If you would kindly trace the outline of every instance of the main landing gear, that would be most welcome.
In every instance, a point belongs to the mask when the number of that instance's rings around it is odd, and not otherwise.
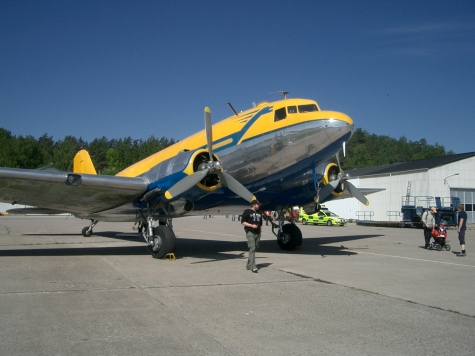
[[[284,222],[286,219],[283,213],[280,213],[278,219],[278,224],[271,222],[272,226],[272,231],[277,238],[277,242],[279,246],[282,250],[290,251],[293,250],[300,249],[302,242],[302,234],[300,230],[295,223],[294,219],[290,219],[290,223],[284,225]],[[277,232],[273,230],[277,228]]]
[[[168,254],[174,252],[175,249],[176,237],[172,229],[172,223],[171,219],[163,220],[159,220],[159,226],[153,228],[153,222],[151,218],[148,219],[146,232],[142,234],[148,245],[148,249],[151,254],[153,258],[162,259]]]
[[[92,235],[93,229],[93,227],[99,222],[96,220],[91,220],[91,224],[88,226],[83,228],[82,231],[82,235],[85,237],[90,237]]]
[[[149,251],[153,258],[162,259],[170,253],[174,252],[175,249],[176,237],[172,229],[173,228],[171,219],[162,219],[158,221],[159,225],[154,227],[155,222],[150,216],[142,221],[139,228],[139,232],[146,242]],[[93,227],[99,222],[96,220],[91,220],[91,224],[81,230],[84,237],[90,237],[93,232]]]

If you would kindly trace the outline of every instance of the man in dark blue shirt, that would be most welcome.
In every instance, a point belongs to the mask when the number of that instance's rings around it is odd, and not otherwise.
[[[461,247],[462,252],[458,254],[457,257],[462,257],[466,256],[465,245],[465,234],[466,228],[467,214],[465,210],[464,212],[464,205],[459,203],[458,208],[459,212],[458,213],[458,229],[459,239]]]
[[[244,227],[245,232],[248,243],[249,252],[249,256],[246,268],[256,274],[258,271],[255,261],[255,250],[259,247],[261,234],[262,219],[262,215],[258,211],[260,204],[257,200],[253,199],[250,204],[251,208],[244,211],[242,215],[241,223]]]

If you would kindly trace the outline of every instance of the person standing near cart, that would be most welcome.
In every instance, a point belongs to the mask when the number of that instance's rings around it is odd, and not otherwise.
[[[241,223],[244,227],[248,244],[249,251],[249,255],[246,268],[254,273],[258,272],[257,266],[255,262],[255,252],[259,246],[260,242],[262,222],[262,215],[258,211],[260,204],[255,198],[250,202],[251,208],[244,211],[241,219]]]
[[[422,216],[422,222],[424,231],[425,245],[425,249],[429,248],[430,244],[430,240],[432,235],[432,231],[435,229],[436,225],[436,221],[435,216],[437,212],[437,210],[435,207],[431,207],[430,210],[425,211]]]

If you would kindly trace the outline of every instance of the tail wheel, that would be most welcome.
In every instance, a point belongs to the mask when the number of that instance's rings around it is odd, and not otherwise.
[[[152,246],[147,246],[153,258],[162,259],[169,253],[174,252],[176,239],[174,232],[168,226],[160,225],[154,228],[154,237],[153,235],[154,245]]]
[[[300,230],[296,225],[292,224],[285,224],[282,228],[283,231],[279,233],[279,238],[278,236],[277,242],[279,246],[282,250],[288,250],[286,251],[293,250],[296,246],[301,246],[302,242],[302,234]]]

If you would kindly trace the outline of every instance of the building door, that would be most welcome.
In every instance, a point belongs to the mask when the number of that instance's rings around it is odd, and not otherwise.
[[[460,199],[460,203],[464,205],[464,209],[467,213],[467,223],[475,223],[475,189],[470,189],[450,188],[451,196],[457,197]]]

